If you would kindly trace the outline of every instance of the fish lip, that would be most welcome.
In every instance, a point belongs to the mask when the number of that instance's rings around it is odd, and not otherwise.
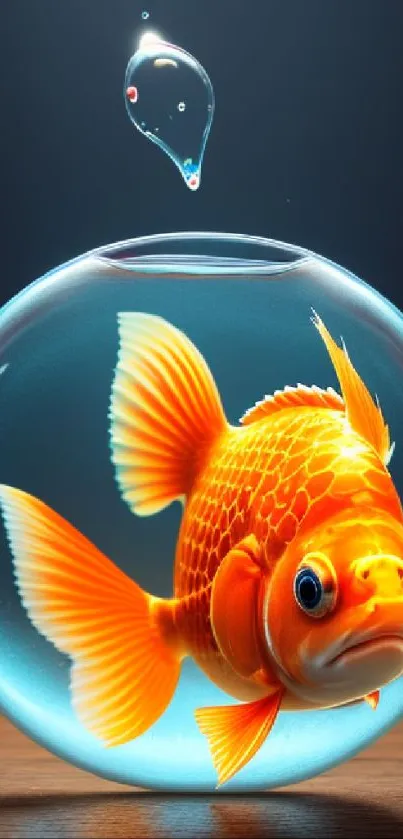
[[[395,630],[389,630],[382,632],[374,632],[365,636],[361,636],[352,643],[344,647],[338,654],[334,656],[328,661],[327,666],[331,667],[339,662],[343,661],[345,657],[352,653],[374,649],[375,651],[379,646],[380,650],[387,642],[400,645],[403,653],[403,627]]]

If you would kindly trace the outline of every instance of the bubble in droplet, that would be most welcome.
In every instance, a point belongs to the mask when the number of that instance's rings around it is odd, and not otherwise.
[[[150,16],[148,11],[147,10],[143,10],[141,16],[143,20],[147,20],[149,17]]]
[[[199,184],[199,178],[197,174],[194,174],[189,178],[188,185],[192,190],[196,190],[198,188]]]
[[[197,190],[200,184],[202,161],[214,114],[214,93],[208,74],[197,59],[181,48],[164,41],[156,33],[148,32],[141,39],[138,49],[127,64],[124,87],[125,102],[128,115],[135,126],[170,157],[180,171],[188,187],[193,191]]]
[[[126,91],[126,94],[129,101],[133,104],[137,102],[138,98],[138,91],[136,87],[134,86],[129,86]]]
[[[163,58],[158,58],[154,60],[154,65],[157,69],[158,67],[171,66],[177,68],[178,66],[177,62],[171,59]]]

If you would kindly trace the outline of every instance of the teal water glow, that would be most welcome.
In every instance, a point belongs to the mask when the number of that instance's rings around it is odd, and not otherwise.
[[[94,250],[48,273],[14,298],[0,312],[0,480],[38,496],[71,522],[139,584],[158,595],[171,595],[173,558],[180,515],[178,504],[149,519],[136,518],[119,496],[109,458],[108,411],[111,382],[117,354],[117,312],[144,311],[162,316],[185,331],[204,355],[215,376],[229,420],[235,423],[244,411],[266,393],[296,382],[337,387],[333,370],[309,319],[314,306],[336,338],[342,334],[352,358],[372,392],[377,393],[397,447],[389,467],[399,492],[403,494],[403,449],[400,444],[403,410],[403,315],[379,294],[342,268],[301,248],[252,237],[207,233],[187,233],[143,238]],[[125,745],[107,750],[81,727],[71,709],[68,685],[69,661],[33,629],[20,603],[13,579],[11,557],[0,525],[1,586],[0,597],[0,708],[18,726],[51,751],[96,774],[125,783],[166,790],[214,790],[217,780],[207,745],[193,718],[195,707],[231,701],[190,662],[186,661],[175,697],[164,715],[146,734]],[[364,704],[337,710],[281,713],[268,740],[250,763],[224,787],[222,792],[255,790],[289,784],[314,775],[354,755],[397,722],[403,711],[402,678],[383,689],[376,713]]]

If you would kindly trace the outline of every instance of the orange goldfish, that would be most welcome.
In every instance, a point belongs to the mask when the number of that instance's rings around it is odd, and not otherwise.
[[[380,406],[373,400],[343,346],[338,346],[317,314],[312,318],[332,361],[342,392],[300,385],[275,392],[246,412],[237,427],[228,423],[213,377],[203,357],[183,332],[161,318],[136,312],[118,315],[120,344],[110,403],[112,460],[121,494],[135,515],[151,516],[179,499],[184,508],[177,544],[172,599],[163,599],[145,591],[116,566],[68,522],[41,501],[16,488],[0,486],[0,500],[22,602],[35,628],[71,659],[71,697],[81,723],[108,746],[120,745],[144,733],[163,713],[174,695],[183,659],[189,655],[215,684],[240,702],[196,710],[196,721],[208,741],[220,784],[226,782],[252,758],[270,732],[280,710],[335,707],[366,699],[375,709],[380,688],[403,673],[403,509],[387,467],[393,449]]]

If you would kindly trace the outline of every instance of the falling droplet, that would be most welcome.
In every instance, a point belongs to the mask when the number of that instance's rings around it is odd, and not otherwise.
[[[150,16],[148,11],[147,10],[143,10],[141,16],[143,20],[147,20],[149,17]]]
[[[183,49],[163,41],[156,35],[149,33],[142,37],[138,48],[127,65],[124,88],[126,108],[130,118],[138,130],[159,146],[172,160],[180,171],[188,187],[193,191],[197,190],[200,184],[203,157],[214,114],[214,93],[208,74],[198,61]]]

